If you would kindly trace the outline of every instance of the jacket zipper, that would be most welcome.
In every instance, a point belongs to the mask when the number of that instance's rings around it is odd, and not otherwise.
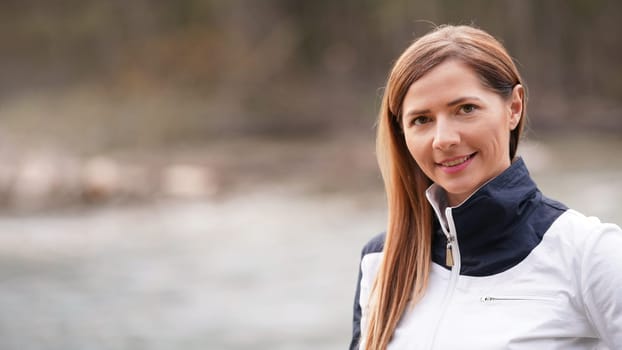
[[[446,258],[445,265],[449,267],[453,267],[454,263],[452,248],[452,244],[454,240],[453,236],[448,236],[447,239],[446,254]]]
[[[461,266],[459,247],[457,239],[457,235],[451,211],[451,208],[445,208],[445,215],[448,226],[446,230],[443,226],[443,230],[447,238],[446,263],[447,266],[451,267],[451,272],[450,277],[439,315],[438,320],[436,323],[429,347],[430,350],[434,349],[439,330],[445,318],[444,315],[453,296],[457,283],[460,272]]]

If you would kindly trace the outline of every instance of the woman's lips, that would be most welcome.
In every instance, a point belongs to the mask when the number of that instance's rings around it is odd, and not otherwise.
[[[453,158],[444,160],[437,164],[444,172],[449,173],[455,173],[460,171],[466,168],[472,161],[472,160],[477,153],[471,153],[473,154]]]

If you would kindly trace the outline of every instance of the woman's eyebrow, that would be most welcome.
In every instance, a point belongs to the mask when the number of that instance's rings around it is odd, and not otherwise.
[[[426,110],[412,110],[408,112],[405,116],[407,117],[419,115],[430,113],[430,110],[428,109],[424,109]]]
[[[451,101],[446,105],[449,107],[456,105],[469,100],[475,100],[481,102],[481,99],[477,98],[479,97],[471,96],[464,96],[466,97],[461,97]]]

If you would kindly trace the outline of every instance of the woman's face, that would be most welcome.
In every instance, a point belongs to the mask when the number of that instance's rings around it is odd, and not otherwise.
[[[488,180],[503,172],[510,165],[509,150],[510,131],[518,125],[522,110],[523,88],[519,84],[515,87],[510,98],[506,99],[484,87],[473,70],[459,60],[448,60],[435,67],[410,86],[402,105],[403,116],[402,123],[406,143],[410,153],[423,172],[434,182],[443,188],[447,193],[450,206],[458,205]]]

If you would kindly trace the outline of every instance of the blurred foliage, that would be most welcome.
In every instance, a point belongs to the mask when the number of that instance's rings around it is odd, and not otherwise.
[[[10,135],[28,141],[45,139],[101,147],[259,135],[271,137],[311,137],[348,132],[371,132],[384,80],[393,60],[413,39],[429,31],[435,24],[474,24],[501,38],[518,62],[530,92],[530,114],[533,125],[546,129],[588,128],[622,131],[622,49],[619,38],[622,3],[611,0],[530,0],[518,1],[476,0],[467,2],[455,0],[338,1],[246,0],[188,0],[84,1],[6,0],[0,15],[0,137]]]

